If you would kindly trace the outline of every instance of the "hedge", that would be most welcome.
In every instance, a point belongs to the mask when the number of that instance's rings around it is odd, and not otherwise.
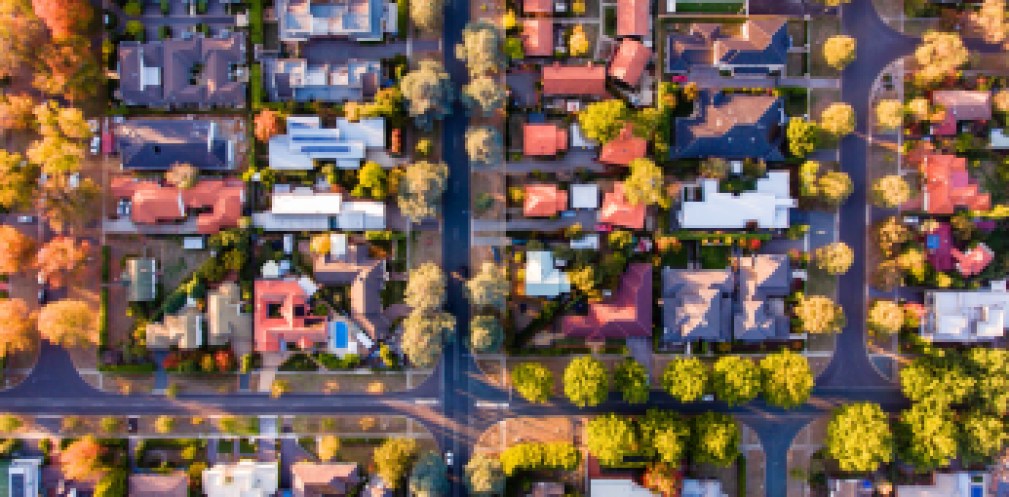
[[[100,365],[98,368],[99,371],[104,372],[129,373],[149,373],[154,372],[156,368],[154,363],[143,363],[139,364],[127,364],[105,365]]]
[[[510,476],[519,470],[554,469],[572,470],[578,465],[580,457],[578,450],[569,442],[551,442],[543,443],[527,442],[513,445],[507,448],[499,457],[505,474]]]
[[[250,33],[250,39],[253,44],[261,44],[264,42],[263,27],[263,0],[251,0],[249,3],[249,9],[248,13],[249,17]]]
[[[326,353],[317,353],[314,358],[326,368],[330,370],[349,369],[355,368],[361,365],[361,358],[356,354],[348,354],[342,358],[332,354]]]
[[[254,63],[250,66],[249,73],[249,79],[250,97],[251,105],[253,110],[258,110],[262,107],[263,99],[262,72],[260,63]]]
[[[99,334],[98,332],[99,349],[104,351],[108,346],[108,323],[109,325],[108,310],[109,292],[108,288],[103,286],[100,290],[99,323]]]

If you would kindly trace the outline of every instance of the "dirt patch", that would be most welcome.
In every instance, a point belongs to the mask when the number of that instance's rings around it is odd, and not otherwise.
[[[175,385],[179,394],[211,394],[215,393],[224,394],[230,394],[239,391],[239,383],[237,374],[216,373],[212,375],[168,374],[168,385]]]
[[[409,266],[412,268],[416,267],[426,262],[431,262],[441,265],[442,238],[441,233],[437,231],[414,231],[412,235]]]
[[[478,453],[487,453],[496,454],[501,452],[503,447],[508,447],[523,442],[564,442],[575,443],[575,433],[578,423],[576,418],[552,416],[550,417],[531,417],[511,418],[500,421],[483,432],[478,438],[474,451]]]
[[[328,394],[351,393],[368,393],[377,394],[402,391],[406,390],[421,383],[423,378],[412,377],[408,384],[407,373],[403,372],[391,373],[373,373],[365,374],[329,372],[295,373],[278,372],[274,378],[286,381],[290,387],[289,392],[294,393],[323,393]]]

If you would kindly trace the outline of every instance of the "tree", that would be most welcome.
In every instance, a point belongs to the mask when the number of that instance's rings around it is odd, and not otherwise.
[[[818,268],[831,275],[840,275],[846,273],[854,262],[854,254],[850,247],[842,242],[834,242],[817,248],[814,252],[814,258]]]
[[[615,138],[623,127],[628,114],[628,108],[622,99],[610,99],[588,104],[578,115],[578,121],[584,136],[590,140],[603,144]]]
[[[845,316],[842,308],[828,297],[816,295],[802,296],[794,309],[794,314],[799,321],[802,329],[809,333],[839,333],[846,323]]]
[[[838,70],[842,70],[855,59],[856,45],[856,41],[853,37],[845,35],[835,35],[828,38],[823,45],[823,55],[828,65]]]
[[[792,117],[789,121],[786,132],[789,150],[792,155],[799,158],[803,158],[814,150],[817,144],[817,135],[818,129],[816,124],[800,117]]]
[[[633,453],[639,445],[633,424],[629,418],[612,414],[598,416],[588,421],[586,428],[586,444],[591,454],[599,460],[602,465],[611,466],[622,463],[625,457]]]
[[[39,166],[44,173],[51,177],[62,177],[79,171],[82,162],[85,156],[84,144],[69,140],[61,136],[44,136],[39,140],[33,141],[26,151],[26,156],[30,162]]]
[[[648,374],[644,366],[632,358],[627,356],[622,362],[618,363],[614,371],[613,385],[621,392],[624,402],[631,404],[639,404],[647,402],[649,397],[650,389]]]
[[[440,62],[430,59],[426,59],[419,62],[418,68],[404,75],[400,82],[400,90],[406,102],[409,115],[414,118],[418,126],[428,129],[434,121],[442,119],[451,112],[451,105],[454,97],[452,84],[448,74]],[[413,2],[413,4],[424,4],[430,2]],[[439,4],[441,0],[434,0]]]
[[[573,28],[568,40],[569,55],[572,57],[580,57],[589,53],[590,43],[581,24],[577,24]]]
[[[762,387],[766,401],[771,405],[786,408],[790,408],[798,406],[805,402],[809,397],[813,384],[812,374],[807,359],[800,355],[794,354],[787,350],[767,355],[759,362],[762,379]]]
[[[0,433],[7,434],[11,434],[20,429],[23,425],[22,420],[17,416],[9,414],[0,415]]]
[[[92,306],[85,301],[65,299],[55,301],[45,305],[38,314],[37,327],[42,337],[57,345],[65,347],[78,347],[96,344],[97,317]]]
[[[440,265],[429,262],[425,262],[410,271],[404,294],[404,302],[413,309],[429,311],[441,308],[444,303],[446,282],[445,277]]]
[[[473,349],[478,352],[488,352],[497,350],[501,343],[503,336],[502,326],[497,318],[491,315],[478,315],[471,320],[470,327],[470,342]]]
[[[935,83],[956,70],[967,62],[969,54],[958,33],[929,31],[923,35],[921,44],[915,50],[914,56],[919,68],[916,77],[921,84],[931,84]]]
[[[900,380],[902,393],[913,402],[945,410],[948,406],[962,402],[969,395],[976,384],[976,380],[965,371],[963,362],[955,355],[940,350],[929,355],[916,357],[900,371]]]
[[[924,97],[917,97],[910,100],[907,104],[907,112],[918,121],[923,121],[928,120],[931,116],[930,101]]]
[[[34,343],[34,325],[28,305],[24,300],[17,298],[5,298],[0,300],[0,358],[4,358],[10,353],[32,349]]]
[[[340,438],[334,435],[326,435],[321,437],[320,437],[317,450],[320,461],[324,462],[328,462],[335,459],[341,447],[341,442]]]
[[[15,227],[8,225],[0,225],[0,245],[5,249],[0,252],[0,274],[11,274],[20,272],[31,264],[32,253],[34,248],[34,240],[18,231]]]
[[[472,111],[480,111],[484,117],[490,117],[503,109],[507,98],[507,94],[503,85],[493,78],[486,76],[482,76],[472,80],[463,86],[461,99],[464,105]]]
[[[32,83],[33,87],[46,94],[67,99],[72,102],[83,101],[94,96],[102,85],[104,75],[91,53],[89,40],[82,36],[73,36],[64,40],[44,45],[40,57],[37,61],[34,78]]]
[[[822,201],[831,206],[840,206],[850,196],[853,191],[853,184],[848,174],[840,171],[827,171],[818,179],[817,188]]]
[[[951,411],[916,402],[912,407],[901,414],[899,422],[902,459],[912,465],[920,472],[927,472],[947,465],[957,456],[957,430],[953,420]]]
[[[439,31],[441,27],[441,21],[444,15],[444,7],[443,0],[433,0],[422,2],[410,2],[409,7],[410,20],[416,28],[429,34],[433,34]]]
[[[680,357],[674,359],[666,365],[662,378],[663,386],[673,397],[682,402],[692,402],[698,400],[704,395],[708,380],[708,371],[705,365],[696,357]]]
[[[896,208],[908,201],[911,195],[911,189],[907,182],[899,175],[894,174],[884,176],[877,179],[872,186],[872,201],[874,205],[884,208]]]
[[[979,348],[971,348],[967,354],[968,363],[975,373],[977,405],[987,411],[1004,417],[1009,411],[1009,351],[1002,349]]]
[[[699,168],[699,175],[704,178],[709,178],[719,180],[723,180],[727,177],[731,167],[726,159],[718,157],[710,157],[701,161]]]
[[[885,129],[896,130],[902,126],[904,109],[901,101],[894,99],[883,99],[877,103],[875,111],[877,124]]]
[[[401,213],[413,222],[418,222],[423,219],[436,216],[442,195],[446,187],[448,172],[447,166],[443,163],[433,163],[422,161],[408,166],[399,181],[399,194],[397,201]]]
[[[1009,90],[1000,90],[995,92],[992,98],[993,105],[996,110],[1000,112],[1009,112]],[[927,105],[928,100],[925,100]]]
[[[971,21],[982,29],[985,41],[992,43],[1000,43],[1004,41],[1009,33],[1009,27],[1006,22],[1006,5],[1005,0],[984,0],[979,10],[970,14]]]
[[[520,60],[524,58],[524,48],[522,40],[517,37],[511,36],[505,38],[504,45],[504,53],[509,60]]]
[[[836,137],[840,137],[849,134],[854,131],[855,125],[855,117],[853,108],[848,103],[836,102],[831,104],[821,113],[820,120],[820,128]]]
[[[465,135],[465,140],[466,148],[469,160],[473,165],[482,166],[490,166],[499,164],[504,161],[503,146],[501,137],[497,129],[489,126],[472,126],[467,128]]]
[[[409,483],[410,495],[416,497],[438,497],[447,496],[449,487],[447,476],[447,468],[445,462],[436,452],[428,451],[421,455],[417,460],[410,474]]]
[[[34,199],[37,185],[37,168],[26,163],[20,154],[0,150],[0,208],[12,210],[29,207]]]
[[[34,121],[33,109],[35,108],[35,102],[33,97],[24,93],[10,94],[0,97],[0,130],[26,130],[30,128]],[[0,23],[4,22],[0,19]]]
[[[274,136],[280,133],[283,125],[281,115],[277,112],[270,109],[262,109],[256,114],[254,122],[254,135],[257,140],[263,143],[267,143]]]
[[[868,328],[874,333],[883,334],[894,334],[899,332],[904,322],[904,311],[901,306],[897,302],[890,300],[876,300],[868,312],[867,319]]]
[[[188,189],[195,185],[199,179],[199,169],[191,164],[177,162],[172,164],[165,174],[165,178],[166,182],[181,189]]]
[[[352,192],[353,195],[360,197],[367,196],[375,200],[384,200],[388,193],[388,175],[381,165],[373,161],[366,161],[358,173],[358,183]]]
[[[70,237],[59,236],[53,238],[39,249],[36,255],[36,265],[41,273],[47,277],[52,286],[59,287],[63,286],[62,274],[67,273],[73,273],[82,268],[89,255],[90,245],[86,239],[78,241]]]
[[[739,453],[740,432],[739,427],[732,417],[726,414],[707,412],[694,418],[694,428],[692,434],[692,444],[695,462],[712,464],[717,466],[728,467],[734,462]]]
[[[685,455],[690,440],[690,428],[684,419],[674,412],[655,409],[649,409],[639,423],[641,449],[651,457],[666,463],[678,465]]]
[[[96,480],[104,472],[100,459],[104,451],[98,441],[92,435],[87,435],[67,445],[60,454],[60,459],[64,478],[71,480],[89,481]]]
[[[97,217],[99,211],[93,208],[101,200],[101,190],[97,184],[89,178],[82,179],[77,188],[64,188],[59,183],[64,183],[65,177],[56,177],[61,182],[53,181],[47,184],[43,191],[45,199],[44,212],[50,227],[55,231],[61,232],[71,228],[83,228]]]
[[[389,488],[394,490],[398,488],[417,455],[418,448],[417,443],[414,439],[406,438],[389,438],[373,451],[373,458],[376,473],[386,484]]]
[[[670,200],[665,191],[664,177],[663,170],[650,159],[646,158],[636,158],[629,163],[630,173],[625,182],[624,195],[629,203],[633,205],[657,205],[663,208],[669,208]]]
[[[874,236],[882,252],[885,257],[893,257],[899,247],[909,240],[911,235],[907,227],[902,224],[896,217],[892,216],[877,224],[874,231]]]
[[[565,396],[577,407],[589,407],[597,405],[605,400],[610,389],[609,378],[605,367],[601,361],[589,356],[574,358],[565,369],[563,380]]]
[[[92,8],[90,3],[85,0],[32,0],[32,6],[36,15],[48,28],[54,40],[63,40],[75,34],[85,31],[92,17]]]
[[[154,427],[156,432],[160,434],[166,434],[170,433],[174,430],[175,424],[175,418],[165,415],[156,417]]]
[[[487,306],[503,308],[509,295],[510,287],[506,266],[495,264],[491,262],[485,262],[478,273],[466,283],[466,293],[472,305],[477,306]]]
[[[103,474],[97,483],[93,495],[95,497],[114,497],[126,495],[128,491],[128,476],[126,470],[118,468],[111,468]]]
[[[502,44],[498,28],[494,25],[484,21],[474,21],[467,24],[462,33],[462,42],[456,46],[456,58],[467,64],[471,78],[498,72],[504,63],[504,55],[502,51]]]
[[[469,461],[465,467],[465,481],[470,495],[481,496],[494,496],[504,494],[505,477],[501,462],[497,459],[485,454],[476,454]]]
[[[843,406],[835,410],[828,425],[825,442],[827,454],[838,463],[839,469],[844,472],[870,473],[875,471],[880,464],[891,462],[893,454],[893,438],[887,416],[878,404],[863,402]]]
[[[509,8],[505,13],[502,19],[503,28],[504,28],[506,32],[517,28],[517,18],[516,14],[514,10]]]
[[[807,160],[800,165],[799,172],[799,181],[800,197],[810,199],[814,199],[818,197],[819,193],[819,188],[818,179],[821,166],[819,162],[812,160]]]
[[[717,398],[732,406],[738,405],[751,401],[759,395],[761,388],[761,379],[760,370],[754,362],[747,358],[730,355],[720,357],[714,364],[711,377],[713,390]]]
[[[521,363],[513,368],[510,375],[511,381],[517,393],[526,400],[532,403],[546,403],[552,394],[554,387],[553,373],[545,366],[539,363]]]
[[[0,79],[10,78],[16,74],[22,66],[30,60],[32,50],[39,42],[38,38],[43,29],[43,25],[33,12],[30,0],[13,0],[0,3]]]
[[[444,340],[455,327],[455,318],[450,314],[439,312],[425,312],[414,310],[403,320],[402,350],[407,357],[415,366],[424,368],[434,366],[440,357]]]
[[[1002,418],[998,416],[985,414],[978,412],[970,412],[962,421],[960,452],[963,459],[967,461],[990,464],[993,458],[1001,452],[1009,438],[1006,433]]]

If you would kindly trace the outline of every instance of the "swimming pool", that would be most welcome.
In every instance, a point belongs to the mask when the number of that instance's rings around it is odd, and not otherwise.
[[[329,327],[331,349],[346,349],[349,344],[349,330],[346,322],[342,321],[332,321]]]

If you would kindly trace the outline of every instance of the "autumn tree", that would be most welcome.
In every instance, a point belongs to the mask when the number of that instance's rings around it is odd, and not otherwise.
[[[442,312],[423,312],[414,310],[402,322],[403,329],[401,349],[407,357],[415,366],[423,368],[434,367],[441,355],[444,340],[455,329],[455,318],[450,314]]]
[[[399,195],[397,199],[397,203],[402,214],[414,222],[437,216],[439,203],[447,185],[448,167],[443,163],[433,163],[422,161],[408,165],[399,182]]]
[[[845,35],[835,35],[830,37],[824,42],[823,49],[823,55],[828,65],[838,70],[842,70],[855,59],[856,45],[856,41],[853,37]]]
[[[417,455],[418,449],[417,442],[410,438],[388,438],[378,447],[374,449],[373,458],[376,473],[391,490],[399,489],[402,482]]]
[[[37,59],[33,82],[33,87],[46,94],[57,97],[62,97],[72,102],[81,102],[94,96],[102,85],[103,73],[91,53],[89,40],[81,36],[73,36],[66,39],[43,46],[41,56]]]
[[[31,349],[34,344],[34,322],[31,318],[31,313],[25,301],[17,298],[0,299],[0,358],[5,358],[8,354]]]
[[[32,0],[31,3],[36,16],[41,20],[49,30],[53,39],[58,41],[66,39],[75,34],[83,33],[90,22],[93,14],[92,5],[86,0]]]
[[[740,432],[739,426],[729,414],[707,412],[694,418],[692,434],[693,460],[699,463],[705,463],[723,467],[728,467],[734,462],[739,454]]]
[[[818,268],[831,275],[840,275],[846,273],[854,261],[854,253],[848,245],[842,242],[835,242],[819,247],[814,252],[814,259]]]
[[[900,304],[891,300],[876,300],[869,310],[867,316],[867,320],[868,328],[873,332],[879,334],[894,334],[899,332],[904,322],[904,311]]]
[[[446,282],[444,273],[438,264],[427,262],[421,264],[410,271],[404,294],[404,302],[414,310],[435,310],[441,308],[444,303]]]
[[[893,455],[893,438],[887,416],[878,404],[863,402],[845,405],[835,410],[828,424],[825,444],[828,456],[837,461],[839,470],[846,472],[870,473],[876,470],[880,464],[891,462]]]
[[[470,327],[470,344],[473,349],[478,352],[489,352],[497,350],[501,343],[503,338],[503,330],[500,322],[494,315],[477,315],[471,320]]]
[[[901,127],[903,120],[904,107],[901,101],[894,99],[883,99],[878,102],[875,109],[876,121],[878,125],[885,129],[892,130],[896,130]]]
[[[498,28],[494,25],[484,21],[474,21],[467,24],[462,33],[462,42],[455,47],[457,59],[466,63],[471,77],[477,77],[498,72],[504,63],[504,55],[502,49],[502,43]]]
[[[786,132],[789,150],[792,155],[796,157],[803,158],[814,150],[817,146],[818,130],[817,124],[800,117],[792,117],[789,121]]]
[[[61,451],[59,459],[62,467],[63,476],[68,480],[91,481],[98,479],[104,471],[101,461],[101,457],[104,451],[98,441],[91,435],[87,435],[69,444],[69,445]]]
[[[613,377],[613,384],[616,389],[620,391],[624,402],[631,404],[639,404],[647,402],[649,397],[650,389],[648,373],[642,364],[630,357],[629,356],[615,366]]]
[[[341,447],[341,442],[340,438],[334,435],[325,435],[319,438],[317,451],[319,458],[322,462],[328,462],[335,459]]]
[[[976,25],[981,28],[986,42],[993,43],[1000,43],[1004,41],[1009,33],[1009,27],[1006,22],[1006,4],[1005,0],[984,0],[981,5],[979,10],[970,14],[969,18]]]
[[[477,166],[491,166],[501,164],[504,159],[502,137],[495,127],[488,126],[472,126],[467,128],[465,135],[465,145],[470,163]]]
[[[673,397],[682,402],[691,402],[699,400],[704,394],[708,383],[708,369],[697,357],[677,357],[667,364],[663,372],[662,381],[663,386]]]
[[[436,452],[428,451],[421,455],[416,461],[410,473],[409,484],[410,495],[416,497],[442,497],[448,495],[449,485],[447,474],[448,469],[445,462]]]
[[[817,188],[820,200],[828,205],[838,207],[850,196],[854,189],[854,185],[847,173],[840,171],[826,171],[817,179]]]
[[[563,379],[564,393],[571,403],[579,407],[590,407],[602,403],[606,398],[610,389],[610,382],[608,373],[602,362],[590,356],[584,356],[573,359],[565,369]]]
[[[34,240],[18,231],[15,227],[8,225],[0,225],[0,245],[5,249],[0,252],[0,274],[12,274],[17,273],[25,269],[31,261],[32,255],[34,248]]]
[[[578,115],[578,121],[583,134],[588,139],[604,144],[615,138],[623,127],[628,115],[628,108],[622,99],[610,99],[588,104]]]
[[[993,106],[997,111],[1002,112],[1009,112],[1009,90],[1000,90],[995,92],[992,98],[992,102]]]
[[[664,175],[662,168],[656,165],[650,158],[638,158],[631,161],[629,165],[630,173],[625,182],[624,195],[628,203],[635,205],[657,205],[663,208],[669,208],[670,200],[665,190]]]
[[[30,0],[9,0],[0,3],[0,79],[9,78],[17,74],[20,68],[32,58],[32,51],[37,45],[44,26],[34,14]]]
[[[820,120],[820,128],[836,137],[840,137],[849,134],[855,130],[855,116],[853,108],[848,103],[836,102],[831,104],[821,113]]]
[[[631,455],[638,447],[639,443],[634,425],[630,418],[613,414],[598,416],[589,420],[586,427],[586,444],[590,453],[603,465],[610,466],[622,463],[625,457]]]
[[[717,398],[732,406],[741,404],[751,401],[759,395],[761,387],[761,379],[759,367],[750,359],[743,357],[731,355],[720,356],[713,366],[711,377],[712,388]]]
[[[34,124],[34,115],[33,111],[36,105],[33,97],[27,94],[21,93],[13,93],[0,97],[0,130],[27,130]],[[0,55],[1,60],[4,55]]]
[[[545,366],[539,363],[526,362],[518,365],[513,368],[510,374],[511,382],[518,394],[523,398],[532,403],[546,403],[553,392],[554,386],[553,372]]]
[[[431,59],[423,59],[418,64],[418,68],[404,75],[400,82],[400,90],[406,102],[409,115],[414,118],[418,126],[428,129],[434,121],[440,120],[450,113],[454,96],[452,83],[447,72],[439,61]],[[432,2],[415,2],[410,6],[417,4],[423,4]]]
[[[873,236],[885,257],[893,257],[898,249],[906,242],[910,240],[911,234],[906,226],[901,223],[896,217],[892,216],[876,224],[874,231]]]
[[[510,287],[506,266],[485,262],[478,273],[466,283],[466,293],[471,303],[475,306],[486,306],[503,308],[509,295]]]
[[[464,470],[465,482],[470,495],[481,497],[488,497],[504,494],[505,477],[501,463],[498,459],[486,454],[475,454],[467,463]]]
[[[79,300],[65,299],[48,303],[38,312],[37,327],[41,336],[54,344],[66,347],[79,347],[93,345],[97,342],[97,316],[94,309],[89,303]]]
[[[924,97],[916,97],[907,102],[906,109],[909,115],[910,116],[919,121],[924,121],[930,119],[931,115],[931,106],[929,100]]]
[[[254,122],[254,135],[257,140],[263,143],[268,143],[271,138],[281,132],[283,124],[281,116],[278,112],[270,109],[262,109],[256,114]]]
[[[579,57],[587,55],[590,47],[590,43],[582,25],[577,23],[573,28],[568,40],[569,55],[572,57]]]
[[[62,186],[66,178],[55,177],[61,181],[52,181],[42,190],[45,201],[43,207],[46,219],[53,230],[59,232],[74,228],[82,228],[96,219],[99,213],[94,207],[101,199],[101,189],[91,178],[82,178],[77,188],[66,188]]]
[[[432,0],[421,2],[411,2],[409,5],[409,15],[411,23],[418,29],[429,34],[435,34],[440,30],[442,19],[444,15],[444,5],[443,0]]]
[[[808,361],[804,356],[792,353],[786,349],[766,356],[759,363],[762,380],[762,388],[767,403],[771,405],[786,408],[796,407],[804,403],[809,397],[814,383]]]
[[[191,164],[187,163],[177,162],[171,165],[169,169],[165,172],[165,181],[169,184],[181,189],[188,189],[195,185],[199,179],[199,169]]]
[[[478,111],[485,117],[491,116],[503,109],[507,98],[507,94],[503,85],[494,78],[486,76],[482,76],[472,80],[463,86],[461,99],[464,105],[471,111]]]
[[[828,297],[816,295],[810,296],[801,296],[794,308],[794,314],[800,323],[801,329],[809,333],[836,333],[841,331],[845,324],[845,316],[842,308]]]
[[[896,208],[908,201],[911,195],[911,189],[909,185],[900,175],[893,174],[881,177],[874,181],[872,187],[872,201],[874,205],[884,208]]]
[[[67,273],[73,273],[82,268],[89,255],[90,243],[86,240],[78,241],[71,237],[59,236],[53,238],[39,249],[36,255],[36,265],[41,273],[47,277],[52,286],[59,287],[63,285],[63,275]]]
[[[921,44],[916,48],[914,56],[919,67],[916,77],[919,82],[926,85],[936,83],[962,66],[967,62],[969,54],[958,33],[929,31],[923,35]]]

